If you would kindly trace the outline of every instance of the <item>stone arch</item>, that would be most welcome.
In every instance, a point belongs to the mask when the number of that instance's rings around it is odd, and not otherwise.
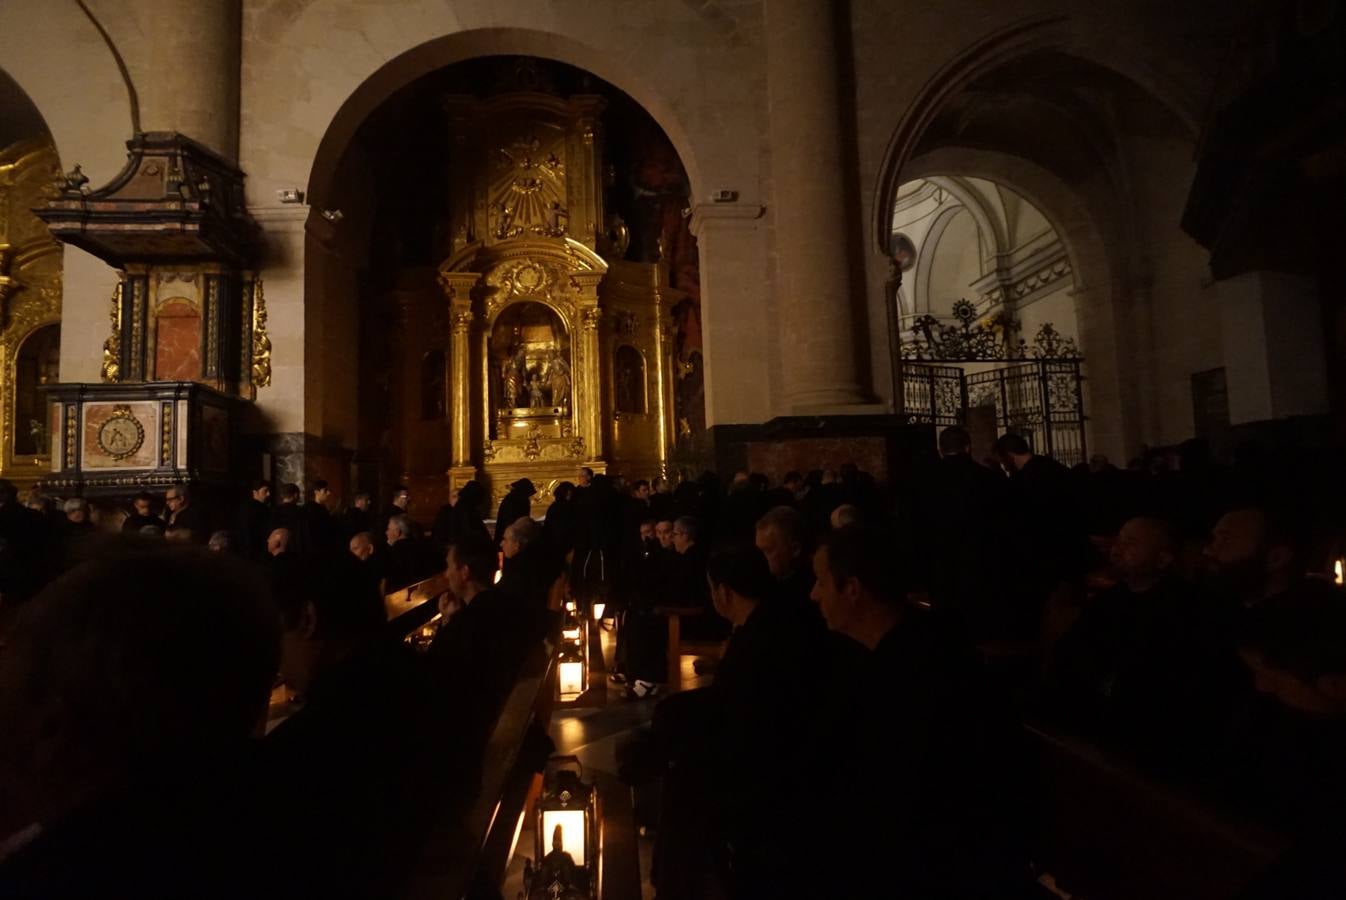
[[[1115,457],[1133,442],[1141,421],[1141,401],[1136,385],[1123,378],[1119,360],[1133,352],[1134,337],[1126,326],[1126,297],[1107,249],[1111,238],[1090,206],[1089,200],[1048,170],[1022,158],[984,149],[940,148],[911,159],[904,170],[904,179],[946,176],[980,178],[1002,184],[1036,206],[1060,238],[1072,268],[1081,349],[1089,362],[1089,378],[1085,386],[1089,445]]]
[[[885,251],[898,185],[914,176],[905,167],[919,151],[920,143],[930,125],[948,102],[977,79],[1037,51],[1055,51],[1099,66],[1133,83],[1179,120],[1190,136],[1198,133],[1198,113],[1188,98],[1168,79],[1142,62],[1147,56],[1142,52],[1128,52],[1129,46],[1121,40],[1106,41],[1100,28],[1058,14],[1024,19],[983,37],[954,57],[929,78],[900,119],[883,152],[872,202],[871,235],[881,253]]]
[[[938,212],[919,250],[917,262],[914,268],[917,276],[912,289],[912,312],[917,313],[932,313],[932,308],[930,289],[935,252],[944,236],[945,232],[959,214],[965,213],[972,215],[971,211],[965,206],[952,206]],[[980,227],[981,222],[977,221],[975,226]]]
[[[318,145],[308,177],[309,202],[318,210],[328,201],[340,161],[355,132],[368,116],[391,96],[420,77],[453,64],[475,58],[494,55],[529,56],[560,62],[588,71],[624,91],[637,101],[666,133],[681,158],[696,197],[704,181],[693,143],[679,116],[666,97],[637,72],[615,63],[613,55],[567,36],[521,28],[478,28],[444,35],[414,47],[389,61],[365,78],[336,111]]]

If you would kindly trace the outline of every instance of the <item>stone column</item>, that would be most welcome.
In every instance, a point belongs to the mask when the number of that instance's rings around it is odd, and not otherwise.
[[[1221,314],[1221,329],[1231,425],[1297,416],[1322,414],[1328,411],[1327,372],[1321,308],[1314,279],[1303,276],[1267,271],[1252,271],[1217,283]]]
[[[843,151],[834,5],[830,0],[764,0],[764,15],[775,232],[781,334],[788,338],[783,373],[784,395],[791,412],[804,414],[868,402],[856,358],[856,282],[847,265],[847,245],[852,229],[844,199],[843,169],[849,163]]]
[[[127,6],[140,28],[134,45],[142,50],[126,59],[136,84],[142,131],[174,131],[196,140],[233,162],[238,155],[241,25],[241,0],[140,0]],[[102,17],[116,38],[121,36],[114,17]]]

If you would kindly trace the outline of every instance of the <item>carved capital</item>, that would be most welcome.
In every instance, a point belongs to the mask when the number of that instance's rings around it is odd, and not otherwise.
[[[592,307],[583,310],[581,314],[582,323],[585,330],[590,331],[597,330],[603,314],[602,308]]]
[[[452,312],[450,317],[452,333],[456,335],[461,334],[465,334],[469,331],[474,320],[474,314],[469,310],[457,310]]]

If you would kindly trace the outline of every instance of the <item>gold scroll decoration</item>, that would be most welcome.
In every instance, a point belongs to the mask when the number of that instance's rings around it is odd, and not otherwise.
[[[103,383],[116,383],[120,381],[121,373],[120,365],[121,353],[122,301],[122,285],[120,281],[115,288],[111,300],[110,319],[111,333],[104,343],[101,376]]]
[[[271,386],[272,376],[271,351],[272,347],[267,328],[267,312],[264,299],[262,280],[259,278],[255,281],[251,330],[252,362],[252,383],[256,388]]]

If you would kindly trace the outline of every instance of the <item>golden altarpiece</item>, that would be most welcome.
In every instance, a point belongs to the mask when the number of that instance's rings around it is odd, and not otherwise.
[[[22,484],[37,480],[49,469],[51,437],[45,399],[38,388],[58,381],[62,279],[62,248],[32,211],[54,195],[54,177],[60,173],[56,152],[48,139],[21,141],[0,151],[0,476]]]
[[[448,316],[425,310],[423,328],[438,320],[447,327],[448,409],[452,465],[448,472],[451,489],[473,478],[485,481],[496,503],[518,477],[529,477],[538,488],[535,510],[549,505],[557,482],[574,479],[578,466],[648,477],[662,472],[672,443],[671,308],[682,295],[669,288],[662,265],[625,262],[626,226],[605,216],[602,113],[606,101],[592,94],[560,97],[526,91],[485,98],[447,97],[453,176],[449,200],[450,255],[437,268]]]

